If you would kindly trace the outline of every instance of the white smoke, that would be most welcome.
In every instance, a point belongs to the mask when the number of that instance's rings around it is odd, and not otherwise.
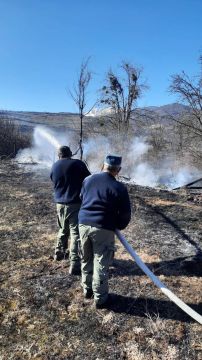
[[[135,137],[130,141],[124,143],[123,139],[113,138],[107,138],[103,136],[97,136],[96,138],[92,138],[85,142],[84,147],[84,155],[92,172],[96,172],[100,170],[104,159],[108,153],[121,155],[123,159],[121,175],[126,178],[130,179],[130,182],[144,186],[157,187],[164,187],[170,189],[180,186],[182,186],[200,176],[198,170],[192,167],[180,167],[178,163],[174,159],[170,163],[166,158],[161,162],[159,162],[158,167],[152,167],[148,162],[148,153],[153,147],[148,143],[146,138],[140,137]]]
[[[112,145],[110,144],[110,140],[103,136],[98,136],[95,138],[91,138],[84,142],[84,158],[85,158],[92,173],[100,171],[101,168],[103,164],[103,161],[107,154],[111,153],[112,151]]]
[[[151,149],[151,145],[147,143],[145,138],[140,137],[135,137],[127,146],[123,155],[123,170],[132,181],[138,184],[144,185],[145,186],[149,185],[150,186],[155,186],[156,182],[157,182],[157,178],[152,167],[147,163],[146,158],[147,153]]]
[[[131,175],[131,180],[137,184],[144,186],[148,186],[153,187],[157,186],[158,182],[158,176],[159,175],[155,174],[154,170],[149,164],[145,163],[142,163],[135,165]]]
[[[163,169],[164,171],[164,176],[159,176],[158,183],[158,184],[162,185],[166,185],[169,189],[171,189],[183,186],[201,177],[201,174],[196,168],[192,167],[185,166],[173,170],[170,168]]]
[[[145,139],[141,137],[135,137],[132,141],[129,150],[130,153],[131,151],[136,160],[138,160],[150,150],[152,146],[150,144],[146,143],[146,139]]]
[[[121,174],[132,182],[140,185],[153,187],[164,186],[170,189],[181,186],[196,179],[202,175],[196,169],[188,167],[179,167],[173,159],[171,164],[166,158],[154,169],[148,161],[148,152],[153,148],[148,143],[146,138],[138,137],[126,141],[122,138],[116,137],[97,136],[84,142],[84,160],[87,161],[89,168],[92,173],[100,171],[104,159],[107,154],[119,154],[123,157]],[[75,134],[53,130],[46,127],[38,126],[34,129],[33,138],[33,144],[31,148],[19,151],[16,160],[20,163],[28,163],[37,164],[36,169],[40,166],[40,168],[50,168],[57,159],[57,150],[60,145],[68,145],[73,152],[78,146]]]

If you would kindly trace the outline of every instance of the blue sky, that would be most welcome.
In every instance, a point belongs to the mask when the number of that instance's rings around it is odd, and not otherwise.
[[[167,93],[170,76],[183,70],[190,75],[198,74],[199,70],[199,56],[202,52],[202,0],[91,0],[0,0],[0,109],[13,110],[42,111],[58,112],[63,111],[77,111],[66,89],[71,88],[76,81],[81,61],[90,56],[90,69],[94,72],[94,77],[89,88],[89,107],[97,97],[97,90],[102,86],[107,70],[111,67],[115,72],[122,60],[127,60],[136,65],[144,67],[143,76],[150,88],[139,102],[139,106],[162,105],[176,101],[176,98]]]

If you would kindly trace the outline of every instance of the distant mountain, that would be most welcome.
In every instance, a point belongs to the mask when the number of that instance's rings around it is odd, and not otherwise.
[[[161,106],[152,106],[140,108],[137,109],[137,111],[141,113],[146,111],[147,112],[151,112],[156,113],[160,116],[172,115],[173,116],[179,115],[190,110],[189,107],[182,104],[176,103],[171,103],[173,104],[169,104]],[[87,116],[97,117],[100,116],[106,116],[112,113],[112,109],[110,108],[101,109],[97,108],[95,108],[89,112]]]
[[[173,116],[179,115],[185,112],[189,112],[190,110],[191,109],[187,106],[179,103],[171,103],[173,104],[169,104],[157,107],[158,106],[151,106],[143,108],[141,109],[143,109],[157,113],[160,116],[172,115]]]

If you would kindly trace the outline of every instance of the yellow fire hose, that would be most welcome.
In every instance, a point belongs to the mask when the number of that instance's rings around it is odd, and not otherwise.
[[[202,325],[202,316],[195,311],[186,304],[180,299],[159,280],[149,269],[140,258],[136,253],[132,247],[118,229],[115,232],[117,236],[123,245],[135,261],[145,274],[149,276],[149,277],[160,290],[172,301],[180,308],[186,313],[199,323]]]

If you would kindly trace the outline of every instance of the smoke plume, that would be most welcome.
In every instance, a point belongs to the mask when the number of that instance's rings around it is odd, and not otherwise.
[[[107,154],[117,154],[122,156],[122,169],[121,174],[131,182],[141,185],[154,187],[163,186],[170,188],[181,186],[201,176],[195,168],[185,167],[181,167],[173,160],[171,164],[167,159],[163,159],[155,168],[150,164],[148,155],[152,148],[148,143],[146,138],[136,137],[127,141],[122,137],[112,136],[107,138],[103,135],[90,138],[84,142],[84,159],[87,163],[89,168],[92,173],[99,171]],[[57,159],[57,148],[61,145],[69,145],[73,153],[78,147],[78,134],[71,132],[66,133],[54,130],[42,126],[38,126],[34,129],[33,136],[33,143],[31,148],[22,150],[17,154],[17,161],[24,164],[28,163],[37,164],[36,171],[39,167],[49,169]]]

